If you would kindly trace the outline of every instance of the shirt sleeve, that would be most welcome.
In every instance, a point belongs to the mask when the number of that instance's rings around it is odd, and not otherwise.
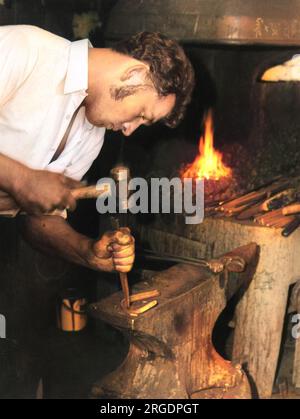
[[[38,55],[38,51],[30,41],[22,25],[18,26],[4,26],[0,27],[0,109],[8,101],[12,98],[14,94],[31,73],[37,60]]]

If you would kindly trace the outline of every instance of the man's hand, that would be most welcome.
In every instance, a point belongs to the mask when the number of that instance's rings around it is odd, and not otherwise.
[[[32,215],[39,215],[58,209],[62,210],[66,208],[72,210],[76,209],[76,201],[71,193],[71,189],[82,186],[80,182],[71,179],[61,174],[40,170],[34,170],[26,168],[22,177],[16,181],[11,192],[15,200],[21,209]]]
[[[108,272],[118,271],[119,272],[129,272],[132,268],[135,256],[135,241],[128,228],[120,228],[119,230],[106,232],[100,240],[92,243],[88,258],[88,263],[91,268]]]
[[[115,271],[124,272],[130,271],[133,265],[135,254],[135,250],[134,239],[127,228],[122,228],[116,231],[105,233],[100,240],[94,240],[83,235],[75,231],[63,218],[54,216],[43,216],[39,217],[33,216],[18,217],[19,226],[25,239],[35,248],[45,253],[61,257],[69,261],[94,270],[111,272]]]
[[[41,215],[45,213],[50,212],[55,209],[75,209],[76,205],[76,201],[71,194],[71,189],[78,188],[82,186],[80,182],[70,179],[63,175],[42,170],[34,170],[0,153],[0,190],[5,191],[15,202],[23,210],[32,215]]]

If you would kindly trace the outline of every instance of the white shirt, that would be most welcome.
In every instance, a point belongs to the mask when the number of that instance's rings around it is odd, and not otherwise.
[[[67,129],[73,114],[87,95],[86,91],[88,86],[88,49],[90,45],[88,39],[71,42],[39,28],[25,25],[0,26],[0,153],[10,157],[34,169],[43,169],[59,172],[78,180],[85,174],[100,151],[103,144],[105,129],[91,125],[85,117],[85,108],[81,107],[75,119],[64,149],[56,161],[50,163]]]

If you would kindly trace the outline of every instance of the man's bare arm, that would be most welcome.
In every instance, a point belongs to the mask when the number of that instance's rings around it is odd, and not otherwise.
[[[25,166],[10,158],[0,153],[0,189],[12,195],[14,191],[16,191],[18,187],[18,181],[24,176],[25,172]]]
[[[49,172],[44,170],[34,170],[0,153],[0,190],[5,191],[13,200],[18,206],[30,214],[38,215],[47,212],[49,212],[57,208],[62,209],[67,207],[73,209],[76,207],[76,202],[71,193],[71,189],[81,186],[80,182],[74,180],[67,177],[62,174]],[[5,204],[3,209],[7,209]]]
[[[61,257],[71,262],[96,270],[100,270],[110,272],[114,271],[123,272],[127,272],[131,270],[134,260],[134,240],[128,229],[121,229],[118,231],[105,233],[100,240],[94,240],[80,234],[73,229],[63,218],[55,216],[21,216],[19,219],[19,224],[25,238],[33,247],[46,253]]]

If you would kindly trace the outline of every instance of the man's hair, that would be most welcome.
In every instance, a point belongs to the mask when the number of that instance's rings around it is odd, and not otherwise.
[[[160,97],[166,96],[170,94],[176,94],[176,100],[175,105],[171,113],[162,121],[169,127],[176,127],[183,118],[185,114],[186,108],[190,101],[195,82],[194,79],[194,70],[182,47],[175,41],[170,39],[159,33],[141,32],[117,43],[111,48],[116,52],[127,55],[145,63],[149,66],[150,72],[149,76],[157,92]]]

